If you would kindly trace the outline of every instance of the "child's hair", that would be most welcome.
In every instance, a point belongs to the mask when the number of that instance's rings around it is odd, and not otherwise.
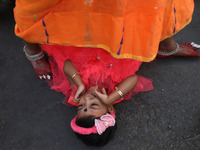
[[[82,134],[75,132],[78,138],[82,140],[86,145],[101,146],[102,146],[108,143],[109,141],[113,136],[115,132],[117,127],[116,123],[115,122],[114,126],[111,126],[107,128],[106,129],[100,136],[98,133],[84,134]],[[81,118],[77,118],[76,121],[76,125],[80,127],[86,128],[90,128],[94,127],[95,123],[95,119],[99,119],[94,117],[94,116],[91,115],[86,117]]]

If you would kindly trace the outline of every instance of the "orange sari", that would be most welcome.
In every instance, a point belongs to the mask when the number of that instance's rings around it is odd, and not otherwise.
[[[16,0],[16,6],[14,9],[14,14],[16,22],[15,32],[17,36],[29,42],[38,43],[60,45],[70,45],[82,47],[95,47],[102,48],[107,51],[113,56],[117,58],[129,58],[141,61],[148,62],[155,58],[158,50],[159,42],[164,39],[174,35],[191,21],[194,7],[194,3],[193,0]]]

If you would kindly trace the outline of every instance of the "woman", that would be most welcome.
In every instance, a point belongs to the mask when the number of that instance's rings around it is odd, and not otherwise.
[[[178,56],[183,57],[199,57],[200,55],[197,51],[200,45],[188,43],[180,46],[174,42],[173,35],[190,23],[194,7],[194,4],[192,0],[154,0],[147,1],[142,0],[119,0],[115,1],[111,0],[57,0],[53,1],[43,0],[16,0],[16,6],[14,11],[16,23],[15,31],[16,35],[25,40],[26,44],[24,51],[27,57],[31,63],[34,69],[36,74],[39,79],[51,79],[51,70],[47,60],[45,59],[39,44],[49,44],[69,46],[70,45],[81,47],[93,47],[102,48],[107,51],[116,58],[129,58],[145,62],[152,61],[157,56],[160,58],[165,58]]]

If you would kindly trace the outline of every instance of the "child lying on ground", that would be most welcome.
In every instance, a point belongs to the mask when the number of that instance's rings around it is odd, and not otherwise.
[[[112,105],[123,100],[129,100],[135,94],[153,89],[152,81],[139,76],[135,76],[135,72],[139,69],[141,62],[130,59],[118,59],[111,56],[111,54],[104,50],[99,48],[77,47],[68,46],[42,45],[42,48],[46,51],[49,56],[49,61],[51,66],[53,78],[52,82],[50,84],[52,89],[63,93],[66,97],[64,103],[78,106],[78,112],[76,117],[71,122],[71,126],[79,138],[83,140],[86,144],[93,145],[103,145],[107,143],[114,133],[116,128],[115,111]]]
[[[115,108],[111,105],[118,100],[123,99],[124,95],[128,94],[129,92],[133,90],[136,85],[138,80],[136,75],[131,75],[123,80],[116,86],[114,91],[108,95],[105,88],[98,88],[98,86],[92,87],[85,93],[86,89],[84,84],[78,71],[69,59],[65,61],[63,70],[70,84],[76,84],[77,90],[74,96],[73,100],[75,103],[79,103],[78,108],[77,116],[72,120],[71,125],[72,129],[76,132],[76,134],[79,138],[83,140],[83,142],[89,145],[102,145],[106,144],[113,135],[116,129],[115,118]]]

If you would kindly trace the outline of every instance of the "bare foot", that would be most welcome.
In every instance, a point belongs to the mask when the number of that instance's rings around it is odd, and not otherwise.
[[[200,49],[200,45],[196,44],[193,42],[189,42],[185,44],[178,46],[176,42],[174,41],[173,37],[169,37],[171,38],[168,38],[160,42],[159,47],[159,51],[157,57],[158,58],[162,58],[179,57],[200,57],[200,52],[196,51],[199,49]]]
[[[188,42],[188,43],[181,45],[180,45],[178,50],[175,54],[167,56],[163,56],[158,54],[157,57],[158,58],[163,58],[178,57],[200,57],[200,52],[196,50],[200,49],[200,45],[196,44],[192,42]],[[168,52],[170,52],[169,50]]]
[[[175,55],[175,56],[184,57],[200,57],[200,52],[198,51],[197,51],[200,47],[199,45],[192,42],[189,42],[185,44],[179,46],[179,50]]]
[[[45,79],[49,80],[52,80],[52,75],[50,66],[47,60],[46,61],[46,57],[45,59],[44,57],[40,59],[35,61],[30,61],[29,59],[29,61],[32,65],[35,73],[38,78],[38,79],[43,80],[47,80]]]
[[[40,47],[39,44],[36,44],[26,43],[26,46],[24,47],[24,51],[29,61],[32,65],[35,73],[38,78],[38,79],[43,80],[50,80],[52,79],[52,75],[51,68],[49,63],[44,56]]]

